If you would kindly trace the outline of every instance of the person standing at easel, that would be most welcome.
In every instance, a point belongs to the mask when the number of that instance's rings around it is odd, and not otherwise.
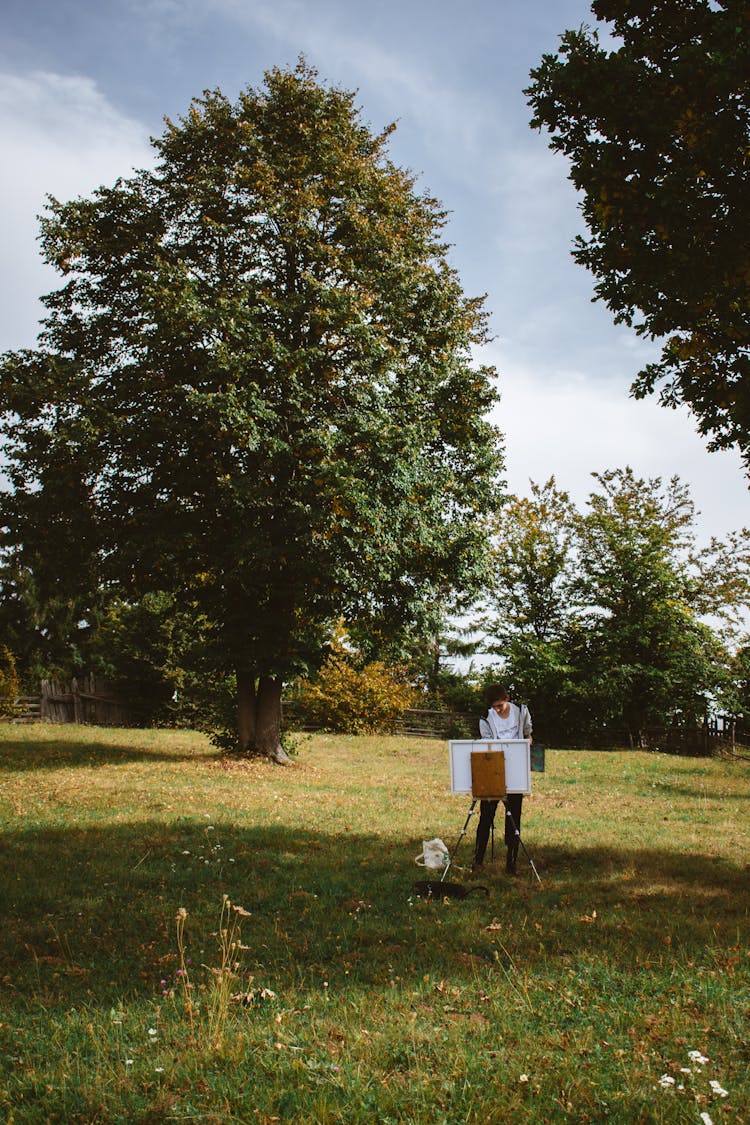
[[[480,736],[483,739],[501,740],[528,739],[531,743],[532,723],[528,707],[511,703],[507,688],[500,684],[492,684],[485,690],[485,700],[488,705],[487,716],[479,719]],[[507,850],[506,872],[515,876],[519,842],[523,794],[509,794],[505,799],[505,842]],[[482,867],[488,841],[499,801],[482,799],[480,803],[480,814],[476,835],[474,869]]]

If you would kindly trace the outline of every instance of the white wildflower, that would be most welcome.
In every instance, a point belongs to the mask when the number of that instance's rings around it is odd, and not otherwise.
[[[694,1050],[687,1053],[690,1060],[697,1064],[704,1065],[709,1062],[709,1059],[702,1054],[699,1050]]]
[[[659,1085],[663,1088],[669,1088],[675,1084],[675,1079],[671,1076],[667,1074],[663,1074],[659,1080]]]
[[[701,1122],[705,1125],[713,1125],[713,1122],[710,1116],[707,1112],[703,1112],[700,1114]]]
[[[711,1088],[713,1093],[720,1097],[729,1097],[728,1091],[721,1087],[718,1081],[714,1080],[710,1080],[709,1084]]]

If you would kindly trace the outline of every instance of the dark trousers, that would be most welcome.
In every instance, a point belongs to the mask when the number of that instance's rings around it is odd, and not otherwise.
[[[514,859],[518,851],[518,835],[516,829],[520,834],[523,794],[510,794],[505,799],[505,819],[504,842],[510,854]],[[477,827],[474,862],[479,864],[483,862],[491,830],[499,802],[498,800],[481,800],[479,821]]]

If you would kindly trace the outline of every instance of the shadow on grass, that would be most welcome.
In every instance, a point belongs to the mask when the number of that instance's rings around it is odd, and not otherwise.
[[[747,792],[730,793],[723,790],[713,790],[710,779],[704,784],[698,783],[692,786],[674,784],[670,782],[660,781],[650,790],[643,790],[644,795],[655,794],[662,796],[684,797],[691,798],[696,802],[709,804],[713,802],[740,802],[744,804],[747,800]]]
[[[56,740],[52,737],[33,741],[5,737],[0,745],[0,768],[14,772],[30,772],[50,769],[96,767],[142,762],[153,762],[157,763],[210,760],[218,757],[218,750],[201,748],[191,752],[170,750],[166,745],[162,752],[152,746],[137,747],[132,741],[93,741],[88,737],[77,744],[68,740]],[[148,742],[150,732],[144,731],[144,744]],[[179,741],[181,732],[175,732],[175,741]]]
[[[433,974],[468,977],[498,967],[498,951],[488,924],[500,917],[504,950],[531,968],[550,973],[555,960],[590,954],[628,971],[634,962],[665,955],[664,934],[668,930],[671,955],[699,959],[711,948],[731,946],[750,906],[746,872],[704,855],[690,857],[656,850],[544,849],[533,856],[544,882],[541,888],[527,881],[524,863],[515,881],[489,868],[484,879],[492,893],[446,904],[415,901],[410,888],[420,874],[411,859],[419,844],[414,840],[396,844],[377,836],[329,835],[265,826],[209,825],[189,819],[166,824],[156,821],[101,830],[30,830],[5,835],[0,846],[0,952],[7,994],[22,1004],[33,998],[44,1003],[113,1002],[124,996],[160,997],[164,980],[173,985],[178,966],[174,917],[181,906],[187,911],[188,953],[196,967],[216,964],[216,933],[223,894],[251,913],[242,923],[246,970],[272,985],[309,987],[324,980],[346,987]]]

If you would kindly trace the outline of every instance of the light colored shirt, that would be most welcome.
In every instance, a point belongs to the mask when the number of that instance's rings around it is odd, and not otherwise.
[[[530,738],[532,731],[531,717],[528,708],[524,705],[519,706],[511,702],[509,714],[504,718],[498,715],[494,708],[490,708],[486,718],[480,718],[480,736],[484,739],[513,739]]]

